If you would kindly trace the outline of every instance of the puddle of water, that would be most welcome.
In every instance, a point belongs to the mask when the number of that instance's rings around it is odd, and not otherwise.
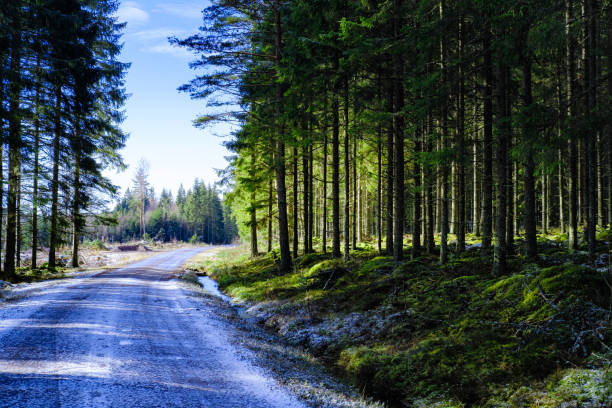
[[[212,295],[217,297],[227,302],[232,303],[232,299],[228,296],[224,295],[218,288],[218,283],[212,279],[207,276],[201,276],[197,278],[199,282],[202,286],[204,290],[208,292]]]

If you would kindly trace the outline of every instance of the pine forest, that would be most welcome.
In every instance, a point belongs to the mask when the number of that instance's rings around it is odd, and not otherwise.
[[[0,397],[15,406],[38,407],[37,394],[14,391],[64,389],[49,380],[83,385],[84,392],[56,398],[61,406],[391,407],[611,407],[612,399],[612,1],[608,0],[232,0],[128,1],[110,0],[0,0],[0,357]],[[46,309],[20,314],[22,288],[55,278],[58,291],[40,289]],[[128,102],[137,82],[162,93],[167,84],[181,101],[160,96],[155,101],[165,113]],[[164,160],[125,163],[130,142],[146,152],[146,143],[163,143]],[[71,341],[62,330],[97,330],[101,318],[109,327],[106,340]],[[193,104],[198,141],[171,122]],[[132,142],[125,119],[143,112],[150,123]],[[32,348],[37,363],[22,363],[22,340],[50,342]],[[197,160],[169,172],[163,163],[184,160],[197,148]],[[130,181],[117,186],[107,170],[130,173]],[[40,362],[58,362],[58,378],[50,376]],[[174,184],[161,187],[158,166]],[[108,271],[81,275],[87,267],[109,267]],[[70,371],[60,362],[84,356]],[[25,334],[29,330],[54,330],[53,334]],[[170,130],[158,131],[161,116]]]

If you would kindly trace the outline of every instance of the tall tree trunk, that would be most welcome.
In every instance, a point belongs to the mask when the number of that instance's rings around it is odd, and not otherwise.
[[[273,180],[270,178],[268,188],[268,208],[267,223],[268,221],[267,228],[267,253],[270,253],[272,251],[273,237],[273,224],[272,220],[273,206]]]
[[[387,136],[387,164],[386,185],[387,189],[386,193],[386,253],[393,256],[394,241],[393,226],[394,216],[394,203],[393,205],[394,194],[394,139],[393,141],[394,133],[393,121],[391,118],[388,123]],[[386,111],[389,113],[393,113],[394,99],[394,89],[392,85],[388,91],[387,107]]]
[[[318,202],[317,207],[315,211],[314,217],[315,223],[314,227],[313,246],[314,244],[314,237],[320,237],[322,232],[322,223],[323,219],[322,217],[323,207],[326,203],[325,197],[323,195],[322,190],[322,186],[318,185],[316,188],[318,192],[317,201]],[[313,247],[314,252],[314,246]]]
[[[378,247],[378,252],[382,254],[382,127],[379,123],[377,137],[377,187],[376,220],[377,241]]]
[[[339,143],[339,103],[337,93],[338,92],[334,92],[332,98],[332,157],[332,256],[338,259],[341,255],[340,232],[340,195],[339,170],[340,166]],[[338,62],[336,59],[335,67],[338,68]],[[339,89],[336,85],[336,91]]]
[[[258,248],[257,225],[257,221],[256,198],[256,193],[254,189],[250,195],[250,224],[251,246],[250,244],[251,252],[251,257],[256,257],[258,254]]]
[[[303,230],[304,244],[304,252],[305,254],[309,252],[308,244],[309,238],[309,227],[310,223],[309,219],[310,213],[309,209],[310,199],[310,193],[309,189],[310,185],[308,145],[309,141],[304,139],[302,149],[302,164],[303,186],[303,216],[304,226]]]
[[[575,75],[575,47],[571,32],[571,26],[573,18],[572,5],[572,0],[566,0],[566,10],[565,21],[566,25],[567,91],[567,112],[569,131],[569,174],[573,176],[568,178],[568,188],[569,192],[568,209],[568,227],[569,231],[568,238],[568,245],[571,251],[578,250],[578,215],[579,211],[577,179],[580,177],[575,177],[578,173],[578,155],[576,143],[576,139],[573,128],[574,113]]]
[[[457,168],[456,161],[452,160],[450,164],[450,179],[449,183],[450,195],[450,221],[449,234],[456,234],[457,218],[457,205],[456,207],[457,199]],[[456,150],[456,138],[455,136],[449,144],[451,149],[454,151]],[[452,117],[452,110],[450,115]]]
[[[508,140],[511,135],[507,116],[509,68],[503,64],[497,67],[497,74],[496,83],[497,87],[496,96],[497,118],[499,130],[497,135],[496,146],[496,181],[497,185],[496,194],[495,240],[494,255],[494,263],[493,270],[496,275],[503,275],[506,270],[506,240],[507,190],[504,186],[507,178],[507,154]]]
[[[396,112],[395,123],[394,158],[394,240],[394,247],[393,255],[396,262],[403,260],[403,236],[405,228],[404,186],[405,171],[404,160],[404,118],[402,113],[404,106],[404,93],[401,75],[396,84],[396,104],[395,108]],[[402,66],[398,67],[398,74],[403,72]]]
[[[249,223],[250,231],[250,241],[251,257],[256,257],[258,254],[258,247],[257,224],[257,209],[256,190],[254,187],[250,193],[250,200],[249,211],[250,219]],[[254,174],[256,172],[255,163],[255,154],[256,154],[253,150],[251,153],[251,170]],[[76,173],[75,178],[76,180]]]
[[[299,210],[298,195],[298,149],[294,145],[293,150],[293,155],[292,160],[293,164],[292,168],[293,178],[293,209],[292,213],[293,219],[293,237],[292,241],[293,247],[293,257],[297,258],[299,249],[299,221],[298,214]]]
[[[458,251],[464,251],[465,247],[466,221],[466,199],[465,170],[465,158],[466,154],[465,141],[465,83],[463,63],[463,46],[464,26],[463,18],[461,16],[459,26],[459,63],[458,67],[459,75],[459,90],[458,101],[457,124],[457,152],[458,156],[457,167],[457,187],[458,191],[457,200],[457,223],[455,229],[457,236],[457,247]]]
[[[73,228],[72,247],[72,267],[75,268],[79,267],[79,244],[81,227],[80,210],[80,170],[78,154],[75,158],[75,164],[73,184],[72,219]],[[76,137],[79,137],[78,133]]]
[[[448,195],[448,163],[445,162],[441,164],[440,178],[441,177],[440,187],[441,211],[440,228],[441,232],[440,259],[440,263],[445,264],[448,260],[448,246],[447,242],[448,238],[449,216]],[[441,147],[443,151],[447,149],[448,140],[447,113],[447,102],[445,97],[441,104],[441,117],[440,121],[441,131]],[[446,55],[445,40],[442,35],[440,38],[440,61],[441,79],[442,87],[446,87],[446,71],[445,62]],[[444,0],[441,0],[439,4],[440,20],[444,20]]]
[[[443,264],[448,261],[448,248],[449,216],[448,189],[448,183],[447,179],[449,173],[447,164],[443,164],[441,167],[440,196],[441,206],[440,229],[441,233],[440,237],[441,241],[440,250],[440,263]],[[448,136],[446,129],[446,120],[441,120],[442,130],[442,138],[446,139]],[[445,142],[442,143],[442,148],[446,149],[447,147]],[[446,110],[443,108],[443,115],[446,115]]]
[[[350,256],[350,149],[349,126],[349,90],[348,77],[345,75],[343,79],[344,83],[343,96],[344,100],[343,109],[343,120],[344,142],[344,166],[345,180],[344,221],[344,259],[348,260]]]
[[[493,82],[493,75],[492,56],[490,40],[490,34],[487,29],[484,42],[484,78],[485,76],[483,115],[483,172],[482,195],[482,249],[485,251],[491,247],[493,215],[492,203],[493,199],[493,118],[492,114]]]
[[[425,245],[426,249],[429,254],[433,254],[435,250],[434,233],[435,222],[434,215],[435,214],[434,189],[433,185],[434,179],[434,174],[433,167],[429,163],[425,165],[426,205],[425,204],[426,213],[426,225],[424,237]],[[433,144],[432,140],[433,132],[432,114],[429,111],[427,121],[427,130],[426,151],[430,153],[433,151]]]
[[[541,229],[543,234],[548,234],[547,225],[547,220],[546,222],[547,216],[546,210],[547,204],[547,199],[546,195],[547,191],[546,186],[546,177],[543,173],[540,178],[541,192]]]
[[[606,127],[607,141],[607,170],[606,168],[608,185],[607,186],[607,218],[608,228],[612,229],[612,123],[608,122]],[[606,13],[607,17],[607,33],[608,45],[607,50],[608,72],[608,78],[607,82],[608,92],[608,99],[612,98],[612,18],[612,6],[608,5]]]
[[[605,129],[598,126],[597,133],[597,137],[595,143],[595,149],[597,168],[596,172],[597,182],[596,192],[597,198],[597,224],[603,228],[605,224],[604,202],[605,198],[604,179],[604,168],[607,167],[603,162],[603,152],[604,148],[602,143],[605,139]],[[600,79],[602,76],[602,68],[601,57],[603,54],[604,44],[601,43],[601,20],[603,9],[603,3],[599,0],[593,0],[592,6],[593,8],[593,32],[596,49],[595,54],[595,67],[594,71],[595,77],[595,94],[597,97]],[[608,8],[610,8],[610,2],[608,2]]]
[[[479,174],[480,176],[480,148],[479,150],[480,143],[478,135],[477,107],[474,103],[473,126],[473,221],[473,232],[478,238],[481,234],[480,225],[480,214],[481,208]]]
[[[434,229],[436,233],[441,233],[441,215],[442,211],[441,209],[442,205],[441,190],[441,184],[442,166],[439,161],[436,163],[435,174],[435,227]],[[440,137],[438,137],[435,143],[435,147],[436,151],[440,151],[442,146]],[[440,120],[436,120],[436,125],[438,129],[441,129],[441,125]]]
[[[15,139],[15,134],[10,134],[15,140],[9,140],[8,147],[9,147],[8,158],[8,184],[7,207],[6,230],[6,244],[4,270],[4,280],[12,280],[16,277],[15,270],[16,248],[17,207],[18,185],[19,175],[21,164],[19,161],[19,147],[15,145],[20,141]]]
[[[552,189],[552,187],[551,176],[547,174],[546,177],[546,227],[547,231],[550,231],[551,227],[551,221],[552,215],[551,210],[552,204],[551,206],[552,199],[551,201],[552,193],[551,195]]]
[[[6,234],[6,247],[3,280],[14,280],[16,277],[15,270],[16,238],[18,182],[21,168],[20,155],[20,151],[22,143],[21,136],[21,116],[19,112],[21,95],[21,33],[17,32],[13,36],[10,55],[10,68],[12,72],[16,77],[9,85],[9,112],[8,135],[8,184],[7,207]]]
[[[55,253],[58,242],[58,227],[59,173],[60,149],[60,144],[62,131],[61,126],[61,103],[62,95],[61,86],[57,85],[56,89],[55,124],[53,144],[53,165],[51,185],[52,200],[51,201],[51,219],[49,245],[49,256],[48,261],[49,269],[54,269],[56,265],[56,258]]]
[[[596,6],[596,0],[585,0],[587,17],[585,24],[587,25],[587,36],[585,44],[587,60],[585,66],[585,81],[587,85],[587,102],[588,113],[589,117],[595,109],[597,104],[597,40],[598,34],[595,29],[598,10]],[[585,137],[586,151],[587,181],[586,185],[587,201],[587,218],[586,239],[588,246],[589,257],[592,261],[595,257],[596,243],[597,206],[596,179],[596,145],[595,147],[596,134],[589,134]]]
[[[522,131],[524,155],[523,182],[524,188],[524,223],[526,243],[526,255],[529,260],[534,260],[537,254],[536,204],[535,191],[535,165],[533,157],[534,153],[532,146],[534,140],[533,127],[530,110],[533,103],[532,88],[532,75],[531,60],[529,56],[525,56],[522,67],[523,73],[523,82],[522,87],[524,111],[527,118],[523,120],[523,127]]]
[[[352,158],[353,156],[352,165],[352,185],[353,189],[352,194],[353,205],[352,222],[352,244],[353,248],[357,248],[357,243],[359,239],[359,235],[358,220],[360,212],[359,205],[358,183],[357,172],[357,134],[354,135],[352,146]],[[357,116],[357,112],[355,112],[355,116]]]
[[[558,159],[560,164],[557,169],[558,173],[557,175],[558,179],[558,196],[559,200],[558,204],[559,208],[559,224],[562,234],[566,233],[565,213],[564,208],[565,204],[564,185],[564,178],[563,173],[564,169],[562,164],[565,163],[565,158],[561,147],[558,152]]]
[[[421,213],[421,224],[420,228],[421,232],[421,250],[426,249],[427,229],[427,208],[426,208],[428,200],[426,188],[427,183],[426,176],[425,166],[421,162],[420,175],[420,195],[421,207],[420,205]],[[421,151],[425,151],[426,142],[425,138],[427,133],[426,123],[425,121],[422,130],[422,134],[423,136],[421,144]]]
[[[512,201],[513,203],[513,233],[519,234],[520,225],[519,220],[519,163],[513,160],[512,167],[512,173],[513,195]]]
[[[19,169],[19,175],[17,181],[17,194],[16,217],[16,261],[16,267],[21,267],[22,238],[22,186],[22,169]],[[19,162],[22,163],[21,151],[19,154]]]
[[[602,226],[604,225],[604,200],[603,175],[602,152],[601,146],[602,144],[601,135],[598,130],[597,137],[595,146],[596,164],[596,171],[597,185],[596,189],[597,197],[597,225]]]
[[[39,174],[40,132],[40,98],[41,86],[39,78],[36,83],[35,98],[34,127],[34,151],[33,174],[32,208],[32,213],[31,226],[32,230],[31,243],[31,265],[34,270],[37,266],[38,232],[38,212],[39,190],[38,192]],[[37,71],[40,70],[40,57],[37,57]]]
[[[562,234],[566,233],[565,212],[564,175],[566,160],[564,147],[562,145],[557,152],[558,161],[557,170],[558,200],[558,216],[559,226]],[[566,112],[564,108],[565,102],[563,91],[563,71],[565,67],[565,58],[557,68],[557,92],[558,114],[559,124],[557,128],[557,134],[559,141],[563,140],[563,125],[567,119]]]
[[[352,245],[355,250],[357,247],[357,243],[361,241],[361,229],[360,225],[361,217],[361,203],[360,180],[357,175],[358,171],[358,163],[357,154],[358,144],[361,136],[358,129],[358,126],[355,126],[355,131],[352,146],[352,200],[353,204],[352,223]],[[355,81],[355,95],[353,103],[354,115],[354,123],[357,124],[357,118],[360,112],[359,99],[357,95],[357,81]]]
[[[323,146],[323,161],[322,165],[323,169],[323,214],[322,237],[322,252],[326,254],[327,248],[327,236],[328,214],[327,180],[328,151],[328,131],[327,113],[328,96],[326,90],[324,99],[323,122],[323,137],[324,141]]]
[[[281,258],[281,262],[279,268],[281,272],[288,272],[291,267],[291,257],[289,243],[286,194],[285,175],[285,144],[283,139],[284,127],[281,121],[281,105],[283,93],[281,82],[277,80],[276,89],[276,112],[277,128],[278,132],[277,137],[277,148],[275,168],[276,174],[279,227],[279,238]],[[280,0],[274,0],[275,34],[275,63],[279,68],[281,65],[281,50],[282,42],[281,27]]]
[[[309,157],[308,161],[309,167],[309,208],[308,239],[307,243],[308,249],[308,253],[313,253],[313,240],[314,218],[314,204],[315,200],[314,189],[314,179],[313,170],[314,163],[312,137],[309,146],[308,153]],[[311,123],[311,135],[312,133],[312,121]]]
[[[513,173],[513,162],[511,159],[507,159],[508,161],[506,167],[506,182],[505,180],[507,203],[506,228],[506,250],[507,254],[514,254],[514,219],[515,215],[514,211],[515,207],[514,202],[514,193],[512,173]],[[512,135],[511,132],[508,138],[507,152],[510,152],[513,146],[512,139]],[[507,116],[509,119],[511,115],[510,102],[508,102]]]
[[[577,191],[578,205],[578,223],[580,226],[584,226],[586,221],[586,200],[585,196],[586,186],[585,157],[585,149],[583,137],[582,135],[578,135],[577,140],[577,185],[578,193]]]
[[[421,171],[421,167],[419,162],[418,155],[421,151],[422,140],[421,139],[421,134],[422,128],[418,125],[415,136],[414,156],[413,175],[414,188],[413,211],[412,240],[412,257],[415,258],[420,256],[421,248],[421,225],[422,221],[421,204],[421,180],[422,176]]]

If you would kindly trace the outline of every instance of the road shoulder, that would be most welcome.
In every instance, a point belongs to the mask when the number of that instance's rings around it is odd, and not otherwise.
[[[228,303],[210,294],[194,283],[178,280],[178,284],[186,293],[196,312],[216,315],[221,323],[231,326],[234,330],[230,330],[231,335],[228,339],[242,358],[247,360],[273,378],[281,386],[306,405],[314,407],[353,408],[383,408],[382,404],[362,398],[358,390],[336,378],[309,353],[289,344],[284,340],[260,325],[258,320],[249,318],[242,306]]]

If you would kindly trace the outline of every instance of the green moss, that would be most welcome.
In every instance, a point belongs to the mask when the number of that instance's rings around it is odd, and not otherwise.
[[[536,293],[538,283],[549,299],[550,297],[551,301],[557,301],[561,304],[566,305],[582,300],[583,301],[587,300],[606,307],[610,297],[610,292],[605,282],[605,276],[600,272],[588,267],[570,264],[565,265],[555,266],[543,269],[536,279],[530,286],[531,291]]]
[[[467,402],[475,402],[484,391],[487,383],[511,378],[514,367],[509,358],[505,358],[514,344],[497,343],[496,339],[488,339],[471,335],[457,333],[447,336],[432,335],[415,343],[408,350],[397,350],[390,346],[366,347],[362,346],[346,349],[341,353],[337,363],[359,386],[373,390],[378,397],[391,401],[398,396],[410,396],[410,400],[424,398],[432,394],[444,394],[448,397],[459,398]]]
[[[375,273],[377,274],[390,272],[393,268],[393,262],[391,257],[381,256],[376,256],[363,264],[357,271],[356,275],[360,277],[366,277],[371,275]]]
[[[603,369],[570,369],[565,371],[559,381],[551,387],[552,394],[558,402],[575,402],[579,405],[585,405],[588,403],[594,406],[608,406],[612,405],[612,371]]]
[[[449,399],[443,395],[433,394],[428,397],[422,399],[418,399],[412,402],[413,408],[464,408],[465,404],[462,403],[455,400]]]
[[[274,261],[267,257],[262,257],[231,265],[222,264],[220,265],[212,265],[210,269],[210,275],[219,282],[220,287],[224,288],[232,284],[238,283],[244,285],[248,285],[258,281],[267,279],[276,276],[277,270]]]
[[[581,384],[579,380],[560,380],[568,373],[550,379],[569,365],[582,366],[589,355],[600,350],[612,335],[606,315],[610,302],[610,293],[602,272],[572,263],[548,267],[526,262],[518,256],[509,258],[509,273],[502,276],[492,276],[490,260],[475,250],[455,255],[447,265],[439,266],[437,256],[425,256],[397,264],[391,259],[364,248],[353,253],[349,262],[331,259],[321,254],[308,255],[298,259],[291,273],[279,275],[274,258],[269,256],[221,266],[214,270],[214,277],[236,297],[255,301],[285,299],[273,312],[290,314],[307,307],[315,323],[354,312],[363,313],[364,323],[371,324],[365,316],[376,316],[373,322],[381,322],[389,316],[395,316],[384,329],[365,337],[340,336],[330,329],[323,333],[335,340],[321,356],[370,394],[399,406],[432,406],[441,401],[448,406],[555,406]],[[581,261],[580,255],[570,254],[555,244],[554,251],[573,262]],[[552,384],[547,390],[540,386],[546,382]],[[606,326],[596,333],[591,327]],[[332,285],[324,285],[331,278],[336,280]]]
[[[612,405],[612,373],[605,369],[595,369],[573,368],[558,371],[551,375],[543,386],[536,384],[524,385],[514,389],[500,390],[495,397],[490,398],[484,406],[489,407],[530,407],[547,408],[570,407],[607,407]]]
[[[361,347],[343,349],[337,363],[360,387],[368,389],[378,397],[388,400],[393,398],[393,396],[400,396],[404,393],[405,387],[411,387],[408,363],[409,361],[404,353],[393,353],[388,348],[382,347],[375,348]]]
[[[300,268],[304,268],[312,265],[317,262],[319,262],[322,260],[329,259],[330,254],[311,253],[310,254],[306,254],[296,260],[296,266]]]
[[[611,242],[612,240],[612,229],[608,228],[606,229],[598,227],[596,235],[596,239],[602,241]]]
[[[302,278],[299,273],[291,273],[283,275],[272,277],[268,279],[253,282],[249,285],[244,285],[241,283],[234,283],[226,286],[227,291],[234,297],[242,300],[251,301],[260,301],[268,299],[281,299],[288,298],[299,292],[303,283]]]
[[[339,259],[330,259],[319,262],[315,264],[310,268],[308,270],[305,275],[308,276],[312,276],[323,271],[345,266],[343,261]]]
[[[25,282],[29,283],[34,282],[55,279],[60,279],[65,277],[65,268],[60,266],[59,266],[54,269],[49,269],[45,262],[44,264],[37,268],[32,269],[31,267],[16,267],[16,279],[13,280],[12,283],[21,283]]]
[[[488,295],[489,294],[494,295],[496,300],[508,300],[515,299],[521,295],[527,284],[528,280],[526,276],[521,274],[516,274],[508,277],[493,281],[491,285],[484,290],[484,294]]]

